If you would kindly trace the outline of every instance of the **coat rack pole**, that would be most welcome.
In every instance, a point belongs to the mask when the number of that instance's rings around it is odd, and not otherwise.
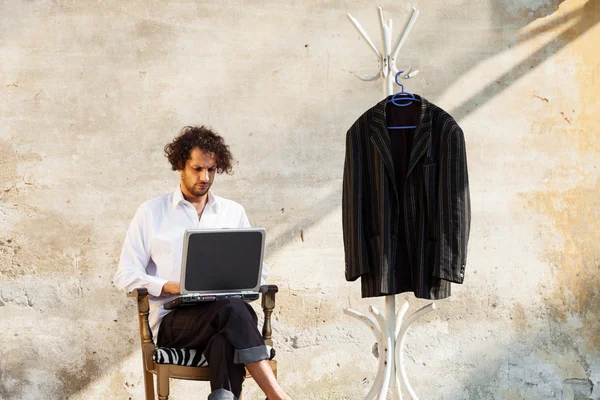
[[[377,322],[362,314],[348,308],[344,309],[344,313],[358,319],[370,327],[376,337],[379,361],[379,365],[375,381],[364,400],[386,400],[388,389],[392,391],[393,400],[402,400],[399,375],[411,399],[418,400],[417,396],[410,384],[407,377],[403,360],[403,349],[407,332],[410,327],[418,318],[435,309],[435,304],[431,303],[415,312],[403,323],[402,322],[409,305],[405,302],[396,317],[395,308],[395,295],[387,295],[385,299],[385,315],[381,314],[375,307],[370,306],[369,310]],[[413,12],[404,29],[392,49],[392,19],[384,23],[382,7],[378,7],[383,47],[383,52],[379,51],[358,21],[349,14],[347,14],[350,20],[379,59],[379,71],[375,74],[370,76],[362,75],[355,75],[362,80],[371,81],[383,77],[383,90],[386,97],[394,93],[395,76],[398,71],[396,64],[396,58],[418,16],[419,11],[413,7]],[[412,71],[402,78],[407,79],[415,75],[419,71]]]

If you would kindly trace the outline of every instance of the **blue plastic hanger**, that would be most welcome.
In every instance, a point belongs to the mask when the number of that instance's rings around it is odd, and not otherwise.
[[[410,105],[414,102],[421,102],[421,100],[413,95],[412,93],[404,91],[404,86],[399,82],[398,77],[405,71],[399,71],[395,76],[395,80],[397,84],[401,87],[401,92],[395,93],[387,102],[399,107],[405,107]],[[411,129],[416,128],[416,126],[388,126],[388,129]]]

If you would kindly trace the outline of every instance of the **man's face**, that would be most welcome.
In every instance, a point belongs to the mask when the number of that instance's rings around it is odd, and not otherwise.
[[[207,194],[214,180],[217,166],[214,154],[205,152],[196,146],[191,152],[189,158],[186,162],[184,169],[180,171],[182,190],[186,196],[202,197]]]

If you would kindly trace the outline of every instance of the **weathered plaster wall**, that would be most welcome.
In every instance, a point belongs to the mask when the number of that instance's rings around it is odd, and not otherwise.
[[[25,1],[0,0],[0,399],[115,399],[142,398],[139,344],[133,303],[110,284],[128,222],[141,202],[176,187],[178,176],[170,171],[160,149],[186,124],[209,124],[226,137],[237,159],[235,175],[219,177],[214,191],[244,204],[253,224],[268,228],[268,261],[280,290],[274,324],[282,384],[298,399],[360,399],[373,381],[377,361],[369,353],[374,340],[368,329],[340,312],[347,305],[365,313],[371,303],[383,309],[383,299],[361,300],[358,283],[344,282],[341,230],[341,184],[345,131],[363,111],[382,98],[381,82],[363,83],[352,74],[375,72],[375,58],[344,15],[350,11],[379,43],[377,4],[366,1],[289,2]],[[421,94],[455,115],[467,135],[473,218],[466,282],[447,300],[437,302],[438,310],[419,321],[409,335],[406,356],[409,376],[422,399],[600,399],[600,199],[600,99],[600,0],[421,1],[406,3],[383,0],[380,4],[398,32],[414,5],[422,12],[401,53],[399,66],[422,71],[406,88]],[[207,384],[173,381],[173,400],[207,394]],[[407,299],[413,309],[428,303],[400,294],[398,304]],[[251,381],[245,398],[261,398]]]

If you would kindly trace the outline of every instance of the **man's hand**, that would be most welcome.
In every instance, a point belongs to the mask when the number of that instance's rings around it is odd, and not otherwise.
[[[180,294],[180,283],[178,282],[168,281],[163,285],[162,289],[161,296],[168,295],[176,295]]]

